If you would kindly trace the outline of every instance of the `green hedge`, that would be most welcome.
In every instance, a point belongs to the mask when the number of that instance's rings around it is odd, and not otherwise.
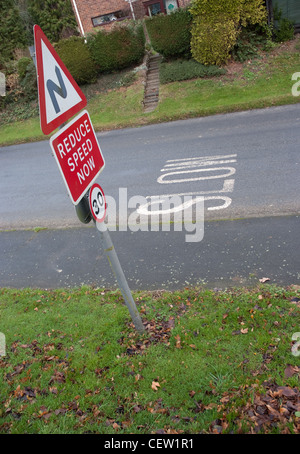
[[[145,47],[145,38],[142,26],[140,25],[133,27],[118,27],[108,32],[100,30],[97,34],[89,36],[88,45],[92,57],[96,67],[99,72],[110,72],[122,69],[138,63],[141,61],[144,55]]]
[[[193,58],[198,61],[206,65],[214,64],[219,65],[227,62],[230,52],[236,43],[242,26],[244,27],[248,24],[258,24],[263,25],[267,19],[267,11],[263,0],[229,0],[214,0],[213,2],[208,0],[193,0],[190,10],[193,18],[192,23],[192,32],[191,47]]]
[[[94,63],[91,57],[88,47],[85,43],[83,38],[73,36],[69,38],[61,40],[55,45],[55,49],[60,57],[75,80],[79,84],[83,84],[90,83],[95,81],[97,77],[97,71]]]
[[[160,14],[146,20],[146,25],[151,43],[154,50],[167,58],[182,57],[190,57],[191,24],[192,17],[188,9],[179,9],[168,15]]]
[[[178,81],[186,80],[195,78],[212,77],[221,75],[226,73],[225,69],[214,66],[206,66],[193,60],[179,59],[171,62],[163,63],[160,66],[160,82],[163,84],[171,82]]]

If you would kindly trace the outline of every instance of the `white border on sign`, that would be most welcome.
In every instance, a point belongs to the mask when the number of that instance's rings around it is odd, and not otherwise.
[[[97,221],[95,222],[103,222],[106,216],[107,205],[106,200],[103,189],[101,187],[99,184],[95,183],[90,189],[89,196],[89,202],[90,210],[94,219]],[[102,215],[100,219],[94,211],[93,202],[95,202],[95,200],[97,204],[97,200],[95,199],[92,200],[94,188],[100,190],[101,193],[103,198],[104,204],[104,212],[103,217]]]

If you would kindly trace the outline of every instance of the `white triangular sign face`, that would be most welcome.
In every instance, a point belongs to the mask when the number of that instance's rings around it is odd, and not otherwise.
[[[81,98],[54,58],[43,41],[42,42],[42,55],[44,79],[45,102],[46,114],[46,119],[48,124],[52,122],[58,115],[62,115],[80,102],[81,102]],[[64,87],[65,97],[61,96],[52,89],[48,81],[53,81],[53,87]]]
[[[41,128],[46,136],[82,109],[87,103],[85,96],[58,55],[49,41],[42,31],[39,26],[35,25],[34,27],[38,82]]]

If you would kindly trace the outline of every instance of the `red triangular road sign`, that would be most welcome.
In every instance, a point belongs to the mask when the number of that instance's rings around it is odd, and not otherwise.
[[[46,136],[86,106],[87,101],[85,96],[66,67],[49,41],[39,26],[34,25],[35,48],[37,68],[38,84],[41,129]]]

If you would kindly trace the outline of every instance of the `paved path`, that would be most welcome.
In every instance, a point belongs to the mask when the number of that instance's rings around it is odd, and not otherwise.
[[[299,242],[300,220],[299,216],[289,216],[230,221],[217,221],[205,223],[204,239],[198,243],[185,243],[185,232],[111,232],[110,234],[131,289],[174,289],[186,286],[206,284],[210,288],[221,288],[244,285],[258,284],[260,278],[267,277],[271,284],[286,285],[300,283],[300,265]],[[79,286],[83,284],[101,287],[115,287],[115,281],[100,241],[100,236],[96,227],[86,227],[54,230],[4,232],[0,233],[1,258],[0,265],[0,287],[27,287],[50,288]]]

